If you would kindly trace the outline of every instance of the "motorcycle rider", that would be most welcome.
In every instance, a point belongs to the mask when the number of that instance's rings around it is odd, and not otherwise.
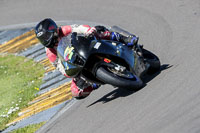
[[[71,33],[74,32],[81,33],[85,35],[85,36],[89,36],[91,34],[100,39],[112,40],[121,42],[125,44],[129,47],[133,47],[138,41],[138,37],[134,35],[128,36],[124,36],[116,32],[112,32],[107,29],[107,28],[103,26],[99,26],[91,27],[88,25],[75,25],[77,24],[71,25],[67,25],[59,27],[57,25],[52,19],[48,18],[46,18],[38,23],[35,28],[35,32],[36,36],[41,43],[45,46],[46,54],[49,60],[61,73],[67,77],[68,77],[65,72],[64,68],[61,63],[57,56],[57,49],[58,43],[61,39],[62,37],[67,36]],[[99,86],[100,85],[92,84],[92,85],[88,83],[80,77],[78,77],[72,79],[71,88],[72,96],[79,99],[87,97],[93,90],[98,88]]]

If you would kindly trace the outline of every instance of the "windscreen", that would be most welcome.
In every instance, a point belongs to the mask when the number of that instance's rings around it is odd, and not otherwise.
[[[57,49],[58,55],[62,62],[66,61],[65,59],[66,53],[65,51],[68,47],[68,50],[71,46],[71,42],[69,37],[63,37],[59,42]]]
[[[78,55],[75,51],[75,50],[74,46],[71,43],[71,36],[67,36],[69,37],[65,37],[61,39],[58,45],[57,50],[58,56],[61,60],[62,64],[65,69],[66,74],[70,77],[73,77],[77,76],[82,69],[83,65],[84,65],[84,61],[80,59]]]

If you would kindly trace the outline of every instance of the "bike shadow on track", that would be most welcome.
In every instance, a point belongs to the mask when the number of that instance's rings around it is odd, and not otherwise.
[[[148,82],[155,78],[157,76],[163,71],[172,67],[172,65],[167,64],[163,64],[162,66],[161,64],[160,71],[157,72],[151,75],[147,75],[142,79],[144,83],[144,86],[138,90],[132,91],[126,89],[120,88],[118,88],[105,95],[96,101],[87,106],[88,107],[89,107],[97,103],[102,102],[103,104],[111,101],[120,97],[125,97],[130,95],[140,90],[146,86]]]

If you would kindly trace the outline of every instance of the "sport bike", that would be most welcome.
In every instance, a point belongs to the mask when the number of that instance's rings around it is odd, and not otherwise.
[[[120,42],[109,40],[102,40],[98,39],[94,36],[84,37],[86,36],[76,33],[72,33],[71,35],[62,38],[59,42],[57,49],[58,56],[62,64],[65,69],[66,75],[72,78],[80,77],[89,83],[104,84],[108,84],[112,85],[116,87],[125,88],[131,90],[136,90],[142,87],[144,84],[142,80],[146,73],[150,73],[158,71],[160,68],[160,63],[159,59],[156,55],[145,49],[141,45],[137,44],[132,48],[127,47],[126,45]],[[125,35],[131,34],[127,32],[116,26],[115,26],[110,29]]]

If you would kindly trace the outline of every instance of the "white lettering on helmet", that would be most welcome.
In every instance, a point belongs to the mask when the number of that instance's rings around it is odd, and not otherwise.
[[[37,33],[37,37],[39,37],[43,34],[42,30],[41,32]]]

